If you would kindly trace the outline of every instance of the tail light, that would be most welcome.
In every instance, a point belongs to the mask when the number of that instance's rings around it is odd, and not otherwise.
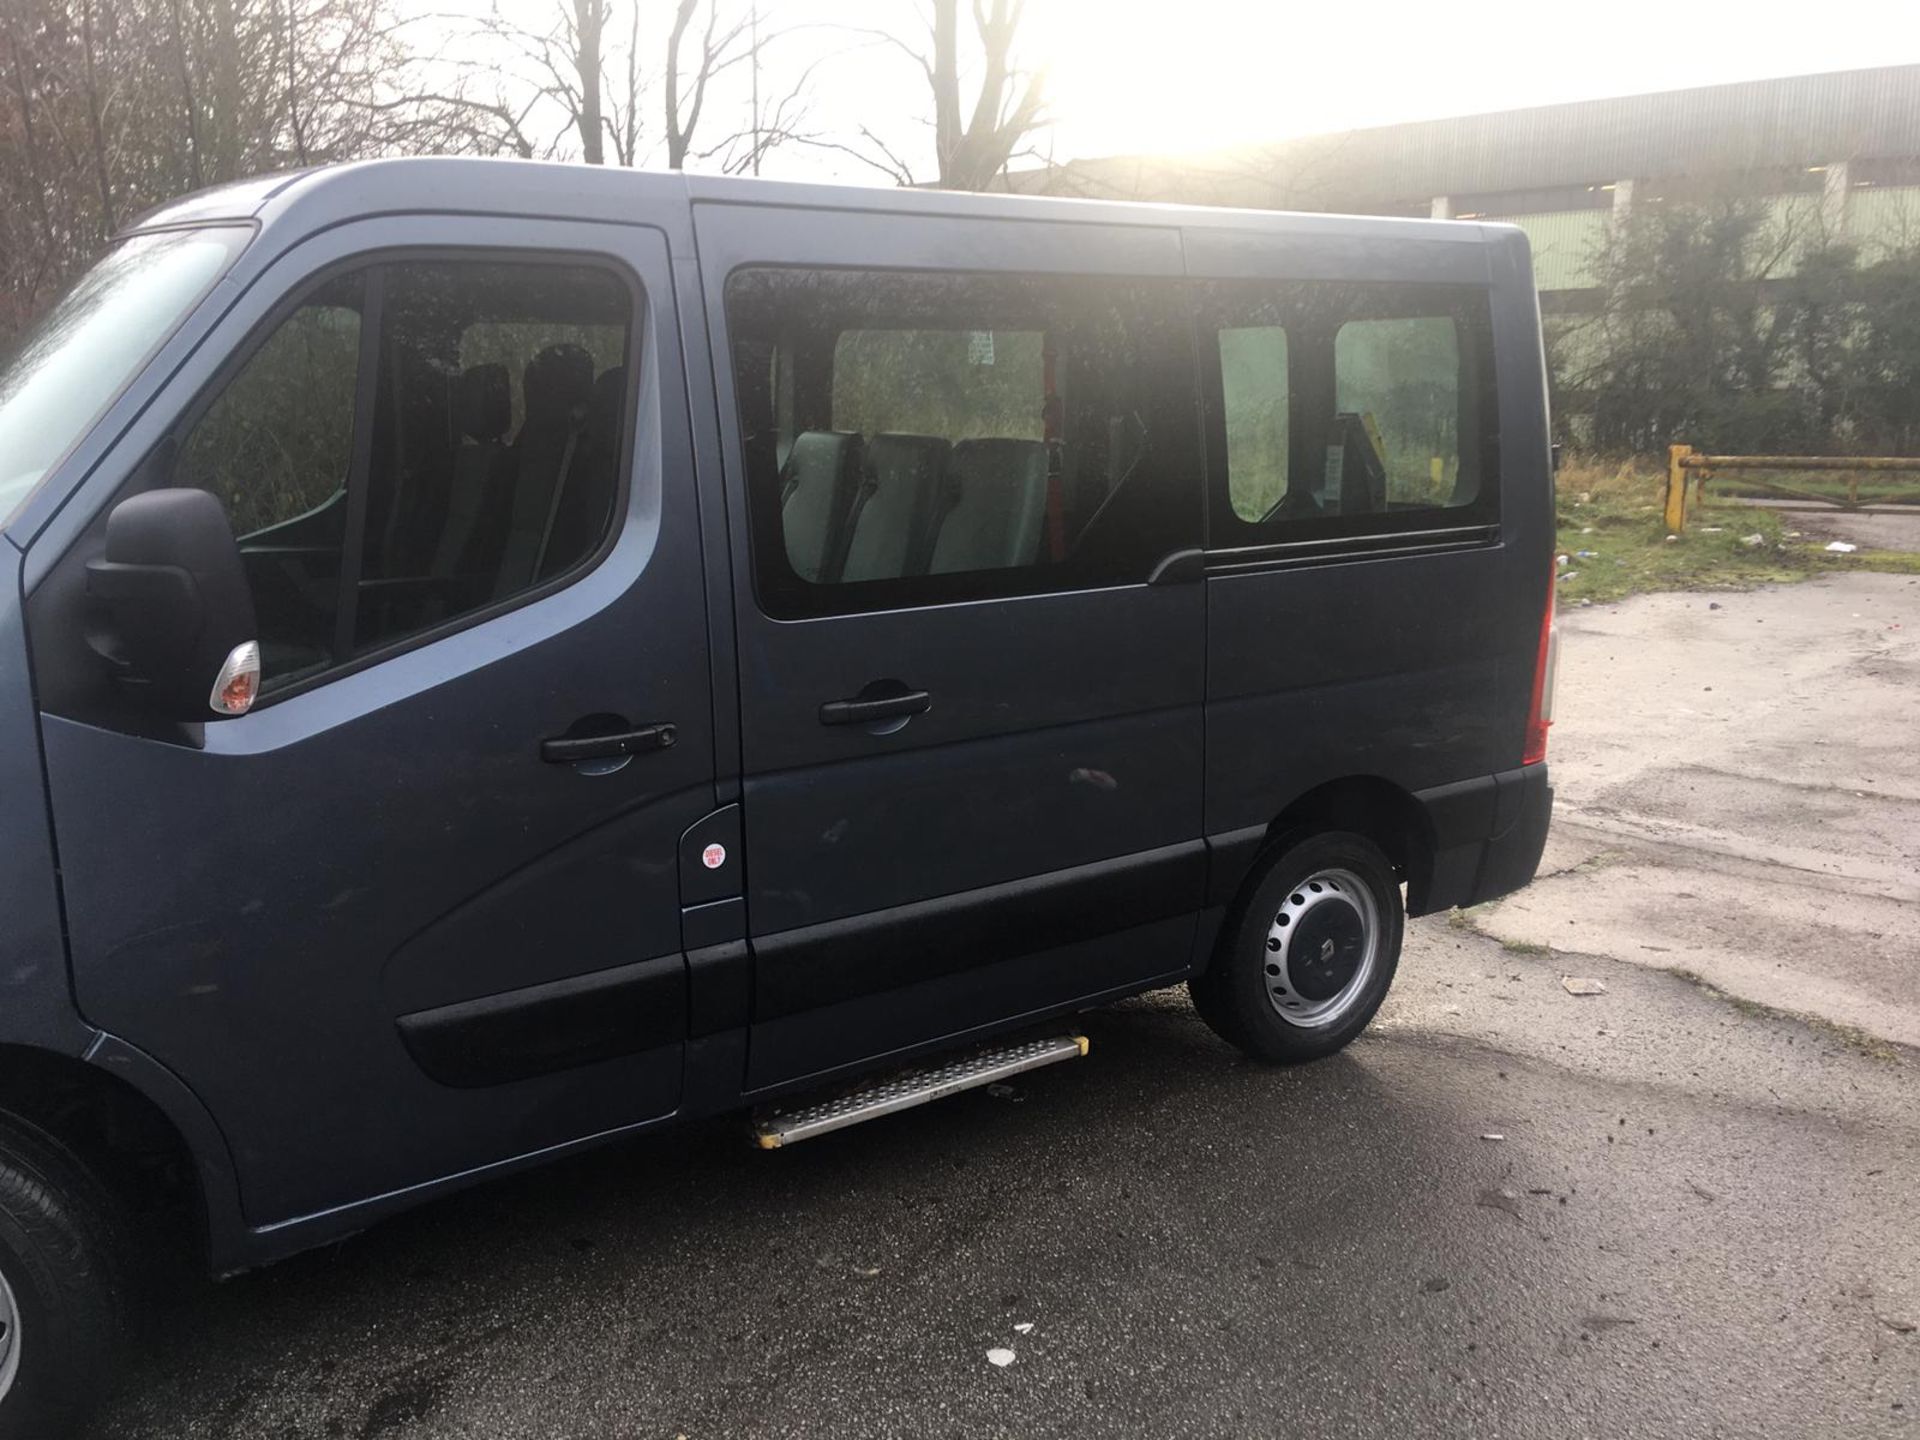
[[[1522,759],[1522,765],[1538,764],[1545,760],[1549,728],[1552,723],[1552,710],[1558,642],[1556,615],[1556,597],[1558,566],[1557,559],[1550,575],[1542,617]]]

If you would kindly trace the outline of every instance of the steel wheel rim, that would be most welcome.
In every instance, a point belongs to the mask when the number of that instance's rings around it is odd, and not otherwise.
[[[1339,1022],[1361,1002],[1377,969],[1380,951],[1380,910],[1368,886],[1350,870],[1330,869],[1315,872],[1295,885],[1268,926],[1262,959],[1263,978],[1270,1003],[1281,1020],[1298,1028],[1322,1028]]]
[[[4,1273],[0,1271],[0,1325],[4,1325],[4,1331],[0,1333],[0,1401],[4,1400],[14,1386],[19,1366],[20,1344],[19,1308],[12,1288]]]

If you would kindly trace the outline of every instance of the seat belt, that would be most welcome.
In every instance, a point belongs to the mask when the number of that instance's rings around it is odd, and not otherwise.
[[[538,583],[546,558],[562,497],[568,481],[583,427],[582,423],[575,423],[570,426],[530,578],[530,583]]]

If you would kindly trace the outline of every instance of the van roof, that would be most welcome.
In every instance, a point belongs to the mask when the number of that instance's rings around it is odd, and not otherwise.
[[[838,185],[599,167],[578,164],[480,158],[426,157],[363,161],[263,177],[191,195],[147,214],[134,228],[252,219],[264,221],[297,211],[312,224],[403,211],[510,213],[615,222],[633,221],[649,202],[799,207],[932,216],[1170,225],[1192,228],[1258,229],[1328,234],[1414,236],[1455,243],[1484,242],[1488,231],[1511,228],[1470,222],[1271,211],[891,187]]]

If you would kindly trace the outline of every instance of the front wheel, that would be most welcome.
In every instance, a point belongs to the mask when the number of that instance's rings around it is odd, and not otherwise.
[[[1271,848],[1257,863],[1226,921],[1209,969],[1189,982],[1196,1008],[1218,1034],[1253,1057],[1276,1063],[1300,1063],[1338,1052],[1365,1028],[1387,993],[1397,966],[1404,930],[1404,916],[1398,884],[1388,859],[1372,841],[1351,832],[1324,832]]]
[[[117,1268],[123,1252],[113,1201],[64,1146],[33,1127],[0,1117],[0,1440],[51,1440],[64,1434],[102,1385],[120,1329],[123,1299]]]

